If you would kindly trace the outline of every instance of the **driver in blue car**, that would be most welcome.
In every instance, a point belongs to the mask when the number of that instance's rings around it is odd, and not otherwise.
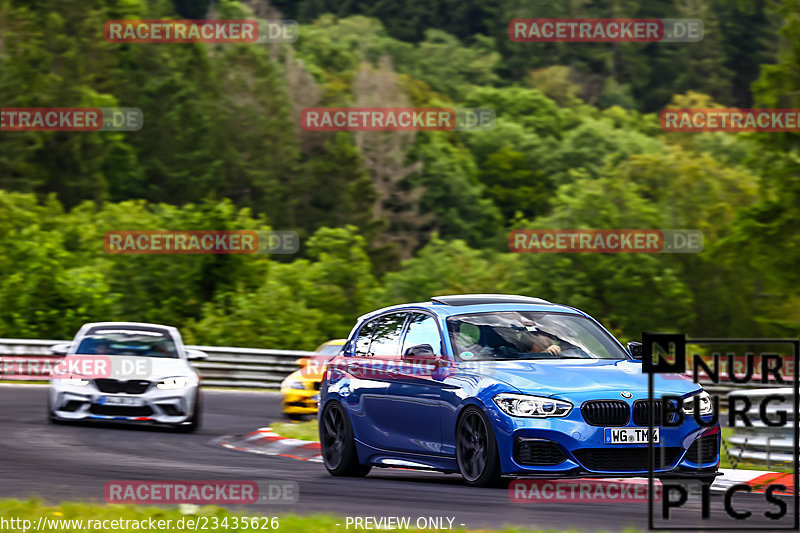
[[[542,332],[538,331],[532,334],[533,340],[530,348],[530,352],[535,353],[548,353],[554,356],[559,356],[561,353],[561,349],[556,338]]]

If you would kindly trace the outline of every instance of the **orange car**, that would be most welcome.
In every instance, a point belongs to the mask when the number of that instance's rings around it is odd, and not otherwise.
[[[299,420],[316,415],[318,410],[319,391],[321,382],[324,363],[340,352],[347,339],[334,339],[324,343],[315,350],[319,355],[307,358],[298,359],[301,368],[285,378],[281,384],[282,406],[284,414],[292,420]]]

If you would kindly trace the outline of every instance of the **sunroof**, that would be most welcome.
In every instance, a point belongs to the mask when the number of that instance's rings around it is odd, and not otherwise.
[[[431,298],[431,302],[453,306],[459,306],[485,304],[552,304],[544,299],[518,295],[496,294],[465,294],[463,295],[452,295],[438,296]]]

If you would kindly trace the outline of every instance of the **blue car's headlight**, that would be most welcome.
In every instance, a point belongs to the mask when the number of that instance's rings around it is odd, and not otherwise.
[[[704,391],[684,399],[682,408],[686,415],[693,415],[695,398],[698,397],[699,411],[699,415],[707,415],[713,413],[713,406],[711,398],[707,392]]]
[[[512,416],[541,418],[566,416],[571,410],[573,406],[570,402],[543,397],[521,394],[502,393],[497,395],[493,398],[496,404],[506,413]]]

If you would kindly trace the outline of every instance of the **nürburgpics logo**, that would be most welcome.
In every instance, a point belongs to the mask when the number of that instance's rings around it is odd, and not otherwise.
[[[659,475],[663,492],[659,506],[651,498],[649,508],[649,529],[654,530],[796,530],[800,527],[798,489],[798,439],[800,432],[798,421],[798,359],[800,355],[799,339],[729,338],[687,338],[683,334],[642,333],[643,372],[648,376],[649,401],[659,405],[660,419],[657,424],[654,414],[649,422],[649,431],[652,435],[656,424],[662,433],[681,426],[690,418],[697,427],[697,439],[680,463],[666,474],[655,472],[655,457],[666,450],[650,441],[650,484],[656,484],[655,476]],[[713,476],[719,463],[706,465],[725,452],[735,460],[736,454],[720,448],[720,425],[734,433],[729,442],[747,442],[748,435],[752,446],[767,445],[764,450],[743,447],[738,453],[757,460],[772,460],[773,468],[782,463],[790,467],[793,474],[781,475],[756,488],[749,484],[730,481],[719,486],[725,490],[722,498],[712,498],[709,483],[699,483],[699,502],[693,502],[692,482],[681,476],[680,464],[687,461],[697,466],[706,466],[703,476]],[[686,397],[667,395],[656,398],[654,393],[656,376],[660,379],[689,379],[704,386],[704,392]],[[712,519],[712,505],[721,507]],[[793,507],[787,503],[786,496],[792,496]],[[695,347],[690,358],[688,346]],[[783,479],[792,479],[788,485]]]
[[[517,42],[637,42],[641,43],[660,42],[697,42],[702,40],[704,28],[702,20],[696,19],[641,19],[621,18],[599,19],[582,18],[570,19],[540,18],[531,18],[527,19],[514,19],[509,23],[508,32],[510,39]]]

